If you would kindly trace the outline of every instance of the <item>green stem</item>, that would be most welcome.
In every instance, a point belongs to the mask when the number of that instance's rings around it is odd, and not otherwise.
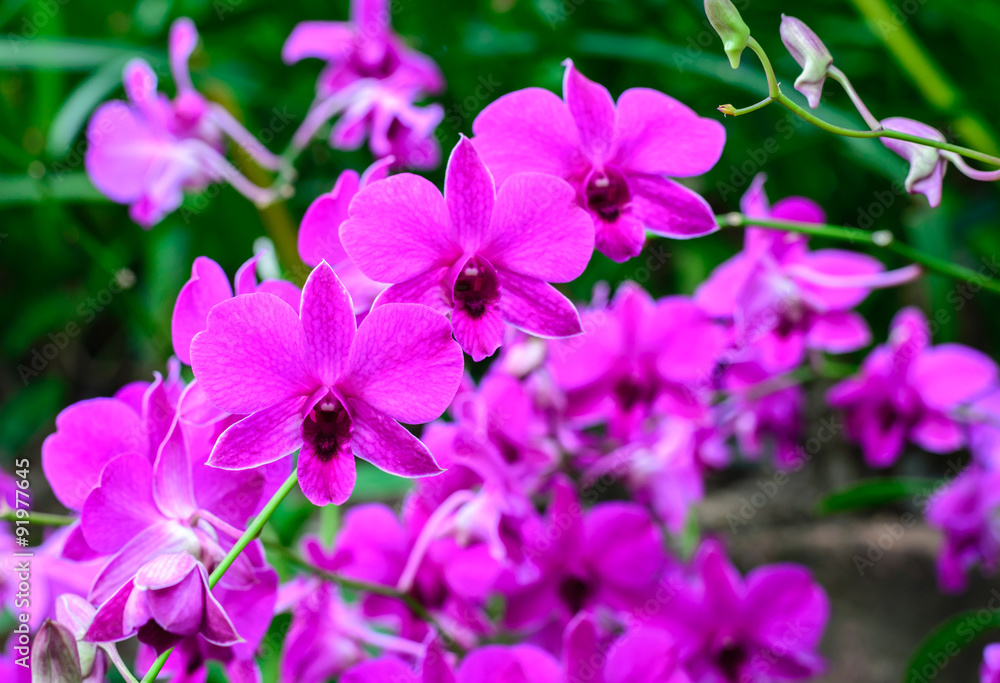
[[[837,69],[830,75],[843,85],[857,108],[872,128],[871,130],[857,130],[835,125],[825,121],[797,104],[782,93],[772,65],[763,48],[754,38],[750,37],[747,44],[758,57],[764,69],[768,86],[768,98],[754,105],[741,109],[734,108],[730,105],[724,105],[719,108],[724,114],[736,116],[758,110],[773,101],[779,103],[804,120],[828,132],[846,137],[859,138],[891,138],[927,146],[951,152],[995,166],[1000,167],[1000,158],[954,144],[882,128],[880,123],[868,111],[846,77]]]
[[[881,123],[871,113],[855,89],[847,76],[837,67],[830,65],[827,70],[827,74],[833,79],[839,83],[848,95],[857,110],[871,130],[877,130],[881,129]]]
[[[767,79],[769,97],[775,99],[781,95],[780,88],[772,65],[762,46],[751,36],[748,40],[748,46],[755,52],[761,63]]]
[[[209,577],[209,587],[213,588],[249,543],[257,537],[279,505],[297,484],[297,472],[293,472],[272,497],[216,568]],[[173,647],[159,656],[142,679],[140,683],[150,683],[156,679],[173,650]]]
[[[893,252],[930,270],[954,279],[978,286],[1000,294],[1000,283],[993,279],[984,277],[974,270],[958,265],[947,260],[918,250],[908,245],[898,242],[890,232],[883,230],[872,232],[856,228],[842,226],[750,217],[737,212],[716,216],[717,223],[723,228],[742,227],[752,225],[829,238],[853,243],[860,242],[883,248]]]
[[[37,524],[43,526],[67,526],[72,524],[78,519],[72,516],[48,513],[32,512],[27,517],[21,518],[17,516],[16,511],[11,510],[0,515],[0,520],[13,522],[16,521],[25,521],[31,524]]]
[[[961,98],[960,91],[951,84],[946,75],[905,24],[905,20],[901,20],[885,0],[851,0],[867,21],[872,32],[881,40],[927,101],[936,108],[956,116],[955,127],[961,136],[975,146],[996,153],[997,146],[992,134],[979,116],[964,113],[960,110]]]
[[[804,120],[826,131],[846,137],[859,138],[890,138],[914,143],[956,153],[991,165],[1000,167],[1000,158],[946,142],[881,128],[877,130],[859,130],[846,128],[826,122],[800,106],[780,92],[773,99],[791,111]]]
[[[735,108],[729,104],[719,106],[717,109],[725,115],[734,116],[738,116],[750,113],[771,104],[774,100],[769,95],[767,98],[753,105],[739,109]]]

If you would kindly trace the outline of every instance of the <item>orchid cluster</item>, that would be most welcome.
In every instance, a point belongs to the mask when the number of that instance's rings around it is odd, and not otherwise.
[[[410,170],[437,166],[439,107],[414,104],[444,85],[436,65],[392,34],[387,3],[356,0],[348,23],[304,22],[293,30],[282,55],[287,63],[314,56],[326,61],[312,108],[291,146],[300,150],[338,113],[328,141],[336,149],[356,148],[366,137],[376,161],[362,175],[349,169],[305,212],[298,235],[299,258],[312,269],[301,281],[258,277],[260,252],[230,276],[207,255],[197,258],[173,308],[173,355],[164,374],[66,407],[42,448],[42,467],[67,523],[34,551],[32,681],[101,681],[111,668],[136,681],[117,649],[122,641],[139,641],[133,669],[181,683],[206,681],[208,661],[219,663],[233,682],[262,680],[255,652],[275,645],[267,631],[276,614],[291,615],[281,646],[280,679],[289,683],[482,683],[723,683],[809,680],[826,670],[819,646],[832,609],[825,592],[805,567],[782,563],[737,570],[720,536],[697,534],[697,507],[710,476],[740,462],[770,459],[779,470],[802,467],[806,376],[824,378],[832,357],[871,347],[875,335],[857,308],[873,290],[902,285],[923,275],[920,263],[890,270],[869,254],[810,246],[809,234],[830,234],[822,208],[802,196],[769,201],[759,174],[741,200],[738,225],[747,226],[743,250],[717,267],[692,295],[653,296],[636,282],[597,286],[589,302],[573,301],[560,286],[581,277],[597,252],[620,263],[639,255],[648,240],[697,238],[731,224],[680,179],[704,174],[718,162],[726,140],[723,126],[659,91],[634,87],[616,98],[566,60],[562,96],[535,87],[506,94],[485,108],[449,153],[442,189]],[[932,344],[930,326],[918,308],[900,310],[885,341],[827,391],[828,404],[845,415],[846,434],[873,469],[892,466],[910,443],[937,454],[970,448],[973,462],[930,500],[926,518],[944,534],[938,569],[943,590],[962,590],[970,570],[1000,571],[1000,372],[989,356],[961,344]],[[175,98],[159,94],[152,70],[139,60],[125,68],[127,101],[104,104],[90,121],[88,167],[95,184],[146,228],[180,205],[184,192],[225,180],[259,204],[284,195],[282,180],[268,190],[249,183],[224,157],[226,137],[286,180],[291,157],[273,155],[193,87],[186,63],[198,39],[192,22],[179,19],[169,34]],[[306,534],[293,550],[264,541],[260,531],[295,486],[312,506],[346,506],[336,535]],[[795,83],[814,103],[833,62],[802,22],[785,18],[781,36],[806,72]],[[399,506],[356,500],[355,487],[373,468],[414,481]],[[735,62],[748,40],[723,4],[708,11]],[[898,140],[894,149],[919,167],[930,148]],[[943,160],[911,184],[939,194]],[[998,651],[990,646],[982,680],[998,681]],[[4,602],[15,601],[14,585],[1,585]],[[3,480],[4,494],[13,508],[13,481]]]

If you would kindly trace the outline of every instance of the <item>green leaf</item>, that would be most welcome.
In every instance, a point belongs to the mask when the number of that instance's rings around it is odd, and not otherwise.
[[[46,178],[38,179],[28,175],[0,176],[0,206],[7,206],[27,204],[35,204],[53,200],[61,201],[103,202],[110,201],[94,187],[85,173],[81,172],[56,173]]]
[[[384,472],[365,462],[357,460],[357,482],[351,497],[352,502],[386,501],[400,498],[408,492],[412,486],[412,480],[399,477]]]
[[[162,52],[154,52],[136,45],[125,43],[94,41],[79,39],[45,38],[39,37],[31,39],[8,36],[7,40],[0,41],[0,69],[26,69],[72,71],[88,71],[103,65],[114,59],[142,56],[153,62],[154,68],[164,60]]]
[[[120,85],[122,77],[122,71],[129,58],[123,54],[109,60],[78,85],[62,105],[54,117],[48,134],[47,151],[50,156],[61,159],[67,155],[74,140],[97,105]]]
[[[980,609],[966,611],[955,615],[940,625],[926,637],[911,658],[907,666],[904,681],[931,680],[953,658],[965,647],[977,640],[979,636],[988,631],[1000,629],[1000,611]]]
[[[819,514],[825,514],[871,508],[919,496],[926,496],[933,492],[940,482],[930,478],[873,478],[854,483],[827,496],[819,505]]]

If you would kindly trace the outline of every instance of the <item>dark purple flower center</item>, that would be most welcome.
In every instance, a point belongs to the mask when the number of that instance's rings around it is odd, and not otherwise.
[[[640,405],[649,405],[653,403],[657,394],[657,388],[654,381],[650,377],[644,378],[639,376],[638,373],[632,372],[619,378],[613,389],[614,395],[619,405],[623,411],[628,412]]]
[[[380,55],[375,41],[384,41],[385,37],[360,35],[355,40],[355,49],[350,62],[353,69],[362,78],[384,79],[392,75],[401,64],[401,59],[397,49],[391,43],[386,42]]]
[[[473,256],[465,263],[455,282],[453,295],[455,306],[463,308],[471,318],[477,319],[483,316],[491,305],[496,303],[500,297],[500,288],[499,279],[495,270],[487,260],[479,256]]]
[[[718,654],[717,659],[719,667],[725,674],[728,680],[735,683],[740,680],[740,673],[746,663],[747,657],[747,653],[745,648],[741,643],[735,642],[727,642]]]
[[[587,208],[609,222],[617,219],[627,206],[631,198],[628,182],[622,173],[612,168],[606,168],[601,171],[595,171],[589,178],[585,189]]]
[[[586,582],[579,578],[571,576],[563,580],[559,586],[558,593],[564,604],[569,608],[572,613],[576,613],[582,610],[590,593],[590,588]]]
[[[304,422],[303,427],[303,438],[313,445],[317,457],[323,462],[328,462],[338,454],[349,450],[353,425],[352,419],[340,401],[329,393],[311,412]]]

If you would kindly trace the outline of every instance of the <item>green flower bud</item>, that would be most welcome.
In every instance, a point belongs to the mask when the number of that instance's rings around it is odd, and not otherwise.
[[[742,19],[739,12],[731,0],[705,0],[705,11],[710,22],[723,41],[724,49],[734,69],[738,68],[742,52],[747,46],[750,35],[750,29]]]

